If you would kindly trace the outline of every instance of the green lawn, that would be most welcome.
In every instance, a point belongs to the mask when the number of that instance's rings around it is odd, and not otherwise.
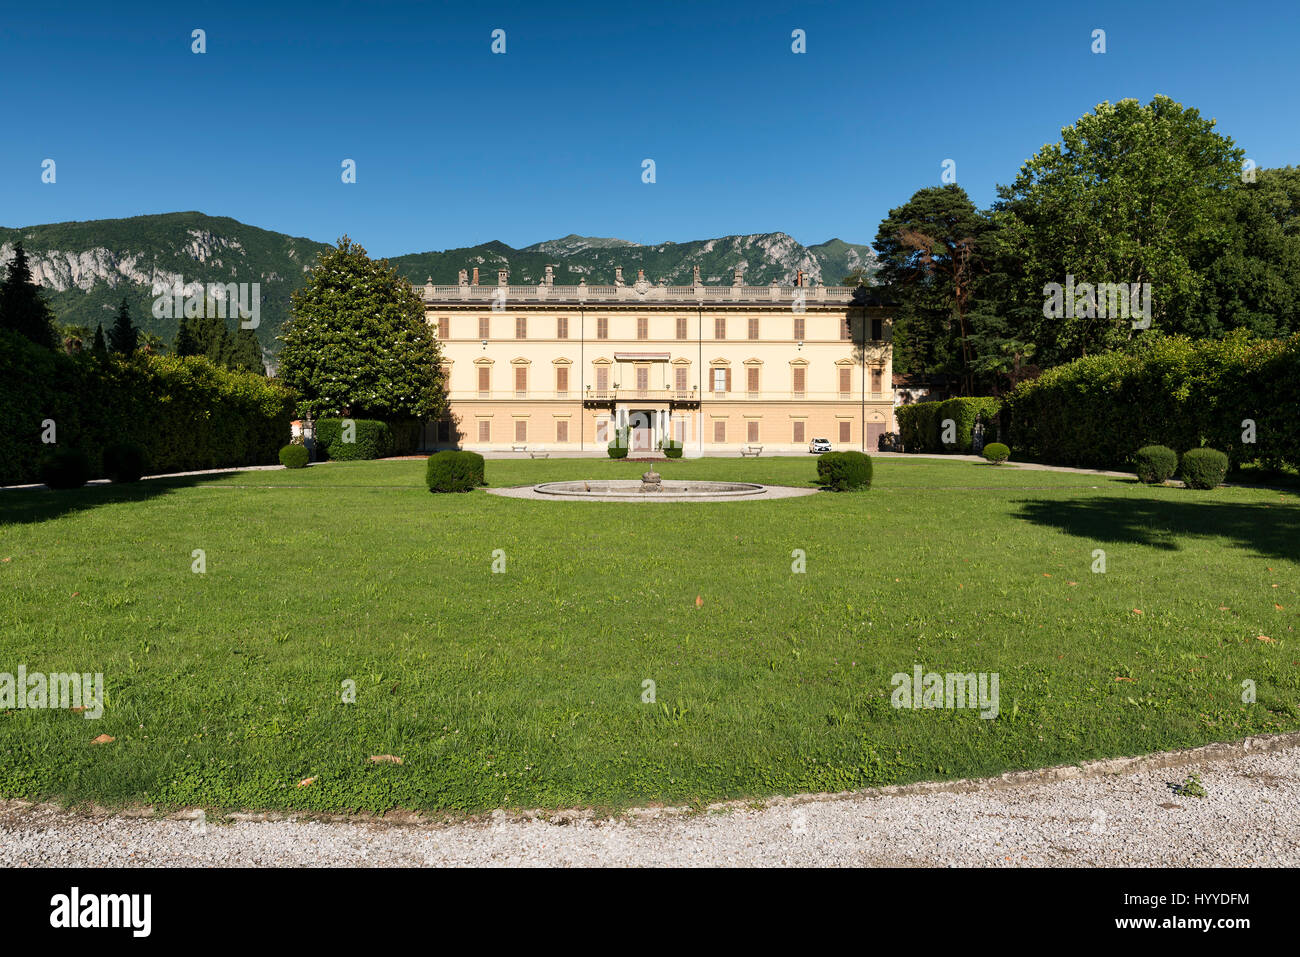
[[[1295,630],[1300,599],[1300,494],[1277,490],[1148,488],[1123,480],[937,460],[878,460],[871,491],[773,501],[657,505],[513,500],[489,495],[433,496],[422,487],[423,462],[346,463],[62,492],[0,491],[0,672],[104,672],[108,703],[100,721],[61,710],[0,712],[0,796],[213,808],[476,811],[496,807],[626,806],[652,801],[693,802],[978,775],[1300,729],[1300,677]],[[919,666],[934,672],[998,672],[1001,714],[985,721],[975,711],[892,709],[890,676]],[[808,485],[816,472],[811,458],[685,460],[664,465],[664,475]],[[492,485],[587,477],[636,477],[646,465],[602,460],[488,461]],[[806,551],[807,573],[791,573],[793,550]],[[207,574],[191,571],[193,550],[206,551]],[[1242,703],[1242,681],[1255,681],[1257,702]],[[1106,573],[1092,573],[1094,549],[1106,551]],[[356,681],[356,703],[341,701],[344,680]],[[657,702],[642,703],[644,680],[655,681]],[[492,573],[494,550],[505,552],[505,574]],[[399,755],[400,764],[369,762],[370,755]]]

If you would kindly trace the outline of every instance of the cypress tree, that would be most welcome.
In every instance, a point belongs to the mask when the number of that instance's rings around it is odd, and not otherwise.
[[[129,305],[127,299],[123,298],[116,318],[109,332],[108,338],[112,351],[117,354],[127,356],[133,355],[137,348],[139,340],[139,333],[131,320]]]
[[[192,320],[182,313],[173,346],[173,353],[178,356],[191,356],[201,354],[201,350],[195,334],[195,330]]]
[[[95,356],[102,358],[108,356],[108,351],[101,322],[97,327],[93,342],[92,351]]]

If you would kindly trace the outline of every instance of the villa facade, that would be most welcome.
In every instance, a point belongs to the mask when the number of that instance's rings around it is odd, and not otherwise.
[[[503,269],[493,287],[462,271],[456,286],[416,286],[442,348],[451,418],[426,428],[425,447],[505,451],[520,447],[558,453],[603,450],[619,428],[628,427],[632,452],[654,450],[668,437],[683,442],[686,456],[733,453],[762,445],[763,453],[805,451],[813,438],[827,438],[835,448],[875,450],[880,433],[894,431],[891,316],[860,289],[807,285],[746,287],[737,268],[731,285],[702,285],[698,268],[692,286],[653,285],[642,276],[626,284],[619,269],[614,286],[555,285],[549,266],[545,280],[536,286],[511,286]]]

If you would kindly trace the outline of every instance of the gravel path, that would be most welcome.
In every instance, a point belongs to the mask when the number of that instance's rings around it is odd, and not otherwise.
[[[1300,866],[1300,734],[1186,752],[1009,775],[993,779],[773,800],[761,808],[737,801],[693,815],[676,809],[633,811],[616,821],[571,811],[542,817],[494,812],[490,819],[439,825],[317,820],[241,820],[219,823],[100,813],[74,814],[46,805],[0,801],[0,866],[437,866],[441,865],[680,866],[1043,866],[1216,866],[1239,865]],[[1206,797],[1177,794],[1170,788],[1190,775],[1199,773]]]

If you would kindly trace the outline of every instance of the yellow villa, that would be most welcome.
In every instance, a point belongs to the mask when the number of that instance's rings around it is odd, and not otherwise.
[[[457,447],[479,451],[545,451],[559,455],[604,450],[620,428],[628,428],[632,452],[655,450],[668,437],[682,442],[686,456],[807,451],[813,438],[828,439],[834,449],[876,450],[879,435],[893,430],[892,316],[861,289],[804,284],[801,275],[794,286],[746,286],[737,267],[730,285],[703,285],[697,266],[692,286],[672,286],[639,278],[627,285],[618,269],[614,286],[555,285],[549,266],[544,281],[534,286],[510,286],[506,270],[499,271],[497,285],[481,285],[463,269],[456,286],[416,286],[442,348],[451,417],[427,428],[424,445],[429,448]]]

